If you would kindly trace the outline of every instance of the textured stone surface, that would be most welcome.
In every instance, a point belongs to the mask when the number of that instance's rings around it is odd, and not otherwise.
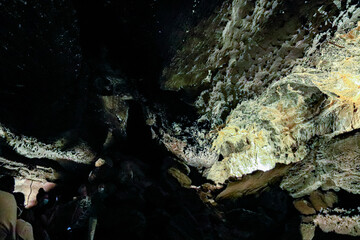
[[[3,161],[1,171],[34,180],[34,185],[40,186],[43,179],[59,182],[58,189],[71,197],[76,194],[77,184],[86,183],[91,185],[90,189],[96,189],[99,182],[105,182],[104,206],[98,214],[97,238],[110,239],[115,235],[130,236],[141,239],[150,236],[160,239],[258,239],[278,237],[286,239],[299,233],[297,217],[292,215],[294,209],[288,194],[279,188],[269,189],[262,196],[252,195],[240,203],[219,206],[220,211],[208,207],[216,205],[212,198],[219,192],[219,185],[211,187],[205,184],[206,180],[193,168],[183,173],[170,167],[171,177],[167,172],[171,158],[167,152],[157,148],[156,137],[151,139],[149,129],[144,123],[147,109],[157,109],[157,99],[164,99],[164,122],[159,122],[158,116],[147,119],[154,136],[158,134],[165,146],[185,162],[205,173],[222,156],[211,149],[213,138],[222,128],[209,129],[205,119],[211,120],[211,116],[201,106],[204,95],[196,103],[198,110],[206,113],[200,122],[186,122],[198,116],[187,109],[194,109],[193,99],[176,94],[161,95],[156,91],[158,78],[155,67],[166,63],[155,61],[158,53],[149,36],[158,34],[157,16],[152,15],[159,2],[168,16],[167,6],[172,5],[174,1],[77,1],[64,0],[43,2],[18,1],[1,1],[1,24],[5,26],[1,32],[2,53],[6,53],[1,66],[5,68],[10,66],[2,83],[0,91],[12,97],[2,97],[0,111],[7,114],[1,114],[1,154],[11,157]],[[264,2],[233,1],[227,8],[224,4],[227,13],[231,12],[221,30],[226,39],[218,43],[221,50],[218,57],[212,52],[215,68],[210,73],[220,72],[218,78],[227,71],[232,75],[231,68],[226,66],[221,70],[221,61],[232,66],[226,54],[238,48],[246,54],[236,53],[231,58],[244,58],[233,68],[247,69],[246,63],[251,62],[247,54],[257,57],[261,55],[245,49],[245,43],[234,44],[238,40],[244,41],[258,39],[262,44],[271,38],[271,43],[265,45],[269,60],[279,50],[293,54],[284,63],[288,64],[297,57],[299,48],[287,50],[286,43],[274,41],[278,34],[289,28],[293,34],[301,24],[290,16],[299,17],[293,12],[285,12],[286,17],[277,22],[282,10],[298,9],[279,1]],[[222,96],[216,93],[217,89],[224,90],[228,96],[224,101],[236,107],[240,98],[237,89],[231,102],[229,84],[217,84],[215,80],[207,90],[215,88],[213,101],[204,100],[214,114],[213,127],[224,121],[229,109],[222,109]],[[121,89],[132,81],[141,94],[126,102],[127,89]],[[253,190],[247,193],[254,193],[268,184],[265,180],[268,173],[261,173],[260,181],[252,181]],[[57,171],[66,169],[72,174],[65,179],[58,179]],[[196,5],[200,1],[175,1],[178,5]],[[178,97],[191,104],[186,108],[176,101],[170,102]],[[92,172],[90,164],[100,157],[106,162],[99,160]],[[280,67],[269,61],[275,75]],[[244,16],[242,9],[252,18],[241,23]],[[251,71],[265,63],[258,59]],[[17,185],[29,187],[29,182],[20,180]],[[184,141],[183,132],[194,137],[188,141]],[[67,239],[59,235],[49,233],[51,238]],[[54,224],[62,232],[66,231],[66,227]],[[216,12],[207,14],[210,18],[217,17]],[[249,42],[249,46],[256,48],[256,42]],[[237,31],[239,22],[244,31]],[[184,26],[190,28],[188,36],[194,33],[190,26]],[[19,76],[17,68],[25,70]],[[201,197],[207,206],[198,198],[197,192]],[[208,33],[213,34],[213,29],[208,28]],[[247,91],[251,84],[244,84]],[[186,89],[186,96],[193,94]],[[250,81],[255,72],[249,74]],[[176,117],[181,123],[173,122]],[[124,137],[125,127],[128,137]],[[205,129],[198,128],[200,123]],[[274,29],[267,28],[274,24]],[[290,33],[284,32],[281,37]],[[81,42],[79,49],[78,38]]]
[[[358,194],[360,193],[359,185],[358,183],[360,178],[358,168],[360,163],[359,160],[358,148],[360,147],[360,134],[356,133],[356,134],[341,139],[334,139],[329,142],[324,142],[317,152],[314,158],[307,158],[300,163],[295,165],[284,178],[281,184],[283,188],[289,191],[292,196],[297,197],[306,195],[319,188],[336,190],[343,189],[351,193]]]
[[[257,193],[264,189],[270,185],[276,183],[282,176],[286,174],[286,173],[290,167],[289,165],[279,165],[271,170],[266,172],[260,171],[255,172],[251,174],[244,176],[238,181],[231,182],[227,185],[226,189],[221,192],[217,195],[217,200],[220,200],[226,198],[234,199],[253,194]]]
[[[218,7],[194,20],[195,26],[184,24],[181,30],[173,32],[177,42],[174,58],[162,61],[160,54],[152,58],[158,50],[150,44],[160,33],[155,8],[158,1],[141,2],[135,1],[95,1],[87,4],[95,9],[88,11],[81,1],[64,0],[37,3],[20,1],[11,2],[1,1],[1,19],[5,30],[1,32],[1,68],[6,70],[1,81],[0,122],[1,152],[13,158],[0,158],[1,171],[36,182],[58,180],[61,175],[57,170],[63,170],[68,163],[78,163],[85,171],[99,156],[105,160],[97,162],[88,179],[92,184],[104,181],[118,184],[111,197],[118,204],[100,214],[112,214],[138,236],[146,236],[149,230],[160,233],[159,238],[173,234],[179,238],[195,239],[208,238],[213,235],[221,239],[248,238],[257,239],[287,231],[289,215],[295,206],[301,213],[314,215],[320,211],[314,222],[324,230],[355,235],[357,231],[357,216],[341,216],[331,213],[321,214],[324,208],[334,206],[336,196],[316,190],[343,189],[352,193],[359,193],[359,138],[360,64],[359,35],[360,27],[356,27],[360,12],[356,1],[237,0],[213,1],[210,5]],[[194,173],[195,169],[170,167],[161,163],[165,153],[157,154],[154,146],[158,139],[171,153],[188,165],[196,168],[201,174]],[[209,217],[196,194],[209,206],[224,210],[213,218]],[[280,189],[273,190],[269,187],[285,174],[281,187],[297,198],[293,205],[286,192]],[[100,228],[121,230],[113,219],[104,217]],[[350,228],[336,228],[333,223],[340,219]],[[128,153],[147,160],[141,162],[122,155]],[[302,226],[308,233],[308,238],[312,237],[313,225]],[[175,91],[166,94],[158,89],[158,80],[166,91]],[[161,219],[160,227],[151,225],[154,219]],[[68,167],[74,175],[81,175],[77,168]],[[121,13],[102,18],[99,13]],[[112,38],[110,32],[119,31],[121,36]],[[159,43],[162,53],[169,49]],[[165,66],[161,80],[157,74]],[[117,22],[116,28],[105,23]],[[28,185],[28,182],[18,181],[18,185]],[[196,0],[192,12],[186,13],[195,15]],[[226,203],[228,197],[237,204]],[[135,225],[144,231],[133,231]],[[173,209],[182,213],[174,216]],[[75,14],[72,2],[79,11]],[[219,189],[227,183],[225,191]],[[145,21],[139,15],[147,16]],[[130,81],[136,90],[130,88]],[[86,42],[94,37],[94,42]]]
[[[357,111],[358,97],[359,92],[358,83],[360,68],[357,45],[359,40],[358,34],[359,28],[356,28],[346,35],[337,34],[332,41],[338,43],[341,48],[330,43],[323,47],[314,58],[303,58],[302,63],[296,66],[289,75],[274,83],[259,98],[242,102],[229,115],[226,126],[218,132],[217,137],[213,143],[213,148],[225,158],[219,163],[229,176],[240,176],[259,169],[264,170],[272,169],[277,162],[286,164],[303,160],[312,150],[307,143],[315,136],[323,136],[328,138],[360,128],[359,111]],[[212,180],[222,182],[223,178],[212,177]],[[213,176],[211,172],[211,168],[208,176]]]
[[[302,237],[303,240],[312,240],[314,238],[315,234],[315,226],[312,224],[304,224],[304,223],[300,226]]]
[[[237,102],[260,94],[273,81],[287,74],[291,66],[297,58],[302,57],[304,50],[311,42],[314,35],[318,32],[329,28],[330,24],[323,25],[319,28],[320,24],[333,20],[338,8],[331,2],[319,6],[316,1],[310,1],[304,4],[297,1],[286,2],[282,1],[259,1],[235,0],[233,1],[225,1],[215,14],[204,20],[196,27],[190,30],[189,37],[170,65],[164,72],[166,81],[164,87],[170,89],[205,89],[196,101],[196,105],[204,115],[202,119],[207,119],[215,125],[221,123],[232,108],[236,106]],[[323,14],[326,8],[327,14]]]
[[[129,107],[123,96],[102,96],[102,100],[104,107],[105,111],[109,114],[108,120],[110,123],[112,129],[116,129],[123,133],[124,134],[126,134],[126,129],[128,117],[128,113]]]
[[[1,160],[3,171],[13,173],[11,174],[38,181],[55,180],[60,176],[56,173],[60,169],[59,164],[67,164],[67,162],[86,164],[90,163],[94,157],[94,153],[86,140],[80,139],[81,132],[80,126],[86,126],[89,121],[83,119],[87,106],[88,89],[87,80],[80,41],[80,33],[76,13],[71,1],[65,0],[41,2],[20,1],[0,1],[1,28],[0,41],[0,70],[1,74],[0,81],[1,88],[0,93],[0,156],[7,160]]]
[[[190,188],[192,182],[190,178],[185,174],[178,169],[173,167],[172,166],[169,170],[168,168],[168,173],[176,179],[182,187],[189,188]]]
[[[324,194],[324,201],[329,208],[333,208],[334,204],[336,204],[338,202],[338,198],[336,194],[332,191],[329,191]]]
[[[238,177],[259,170],[266,171],[275,167],[276,163],[287,164],[302,161],[311,151],[314,136],[332,137],[358,128],[358,114],[355,110],[358,96],[357,81],[359,70],[359,60],[357,55],[358,29],[355,29],[360,12],[356,5],[350,1],[342,3],[338,1],[297,3],[293,2],[289,5],[280,1],[252,1],[239,0],[224,2],[215,13],[190,30],[188,37],[164,73],[164,88],[175,90],[183,89],[185,93],[191,95],[199,114],[198,120],[189,127],[176,123],[164,128],[165,134],[160,135],[166,147],[190,165],[198,167],[207,178],[217,183],[222,183],[231,176]],[[210,130],[200,124],[211,126]],[[346,90],[339,87],[346,86]]]
[[[316,213],[316,211],[312,205],[306,200],[295,200],[294,203],[295,208],[302,214],[305,215],[311,215]]]
[[[319,226],[324,232],[335,232],[339,234],[344,234],[354,236],[360,236],[360,215],[356,214],[348,215],[352,212],[342,209],[335,209],[332,211],[328,211],[318,215],[314,220],[315,225]]]
[[[309,199],[311,203],[315,209],[317,211],[321,211],[322,209],[326,209],[328,207],[324,200],[324,195],[319,191],[315,191],[310,194]]]
[[[60,173],[50,167],[45,167],[40,165],[32,164],[34,163],[28,164],[27,164],[10,160],[0,157],[1,168],[1,172],[4,172],[8,174],[22,178],[40,182],[47,180],[50,181],[54,181],[60,177]]]
[[[50,144],[42,142],[33,137],[29,137],[22,135],[18,136],[13,133],[8,129],[4,127],[0,126],[0,135],[7,143],[11,147],[19,154],[31,159],[32,158],[42,158],[54,160],[65,160],[72,161],[80,163],[85,163],[90,164],[94,159],[95,155],[88,146],[84,143],[80,143],[76,146],[72,147],[72,149],[63,149],[65,145],[66,139],[60,139]]]

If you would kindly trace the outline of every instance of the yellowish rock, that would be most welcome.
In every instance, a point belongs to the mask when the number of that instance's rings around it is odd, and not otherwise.
[[[336,45],[343,46],[342,48],[329,44],[323,47],[314,58],[317,63],[315,67],[309,63],[306,57],[296,66],[290,74],[271,85],[262,95],[257,98],[240,103],[231,113],[228,118],[225,127],[218,131],[217,136],[213,143],[213,149],[224,157],[221,164],[217,164],[215,168],[209,170],[207,177],[216,182],[222,182],[225,176],[218,177],[213,170],[221,168],[225,169],[227,175],[238,177],[259,170],[265,171],[274,168],[276,163],[282,163],[287,164],[301,161],[313,150],[307,146],[307,142],[315,136],[321,136],[329,138],[360,128],[360,110],[358,111],[360,92],[360,40],[359,27],[352,30],[351,41],[344,40],[338,33],[332,40]]]
[[[293,202],[294,206],[301,214],[306,215],[311,215],[316,213],[316,211],[310,203],[306,200],[302,199],[298,199]]]
[[[287,172],[290,167],[289,165],[282,165],[278,164],[274,169],[265,172],[261,171],[257,171],[251,174],[244,176],[239,180],[234,182],[230,182],[227,186],[225,190],[224,190],[218,195],[216,199],[218,200],[227,198],[234,199],[247,195],[255,194],[259,192],[268,186],[268,185],[277,181]]]
[[[105,164],[105,160],[101,158],[99,158],[95,163],[95,167],[100,167],[104,165]]]
[[[303,223],[300,225],[300,229],[302,237],[303,240],[312,240],[314,238],[315,234],[315,225],[313,224],[307,224]]]
[[[319,211],[328,207],[325,201],[324,200],[324,196],[320,191],[316,190],[310,194],[309,199],[312,205],[315,209],[317,211]]]
[[[324,201],[329,208],[333,208],[334,204],[338,202],[338,198],[337,196],[334,192],[330,191],[329,191],[324,194]]]
[[[191,179],[185,174],[180,171],[179,169],[172,167],[169,170],[168,168],[168,173],[176,179],[182,187],[189,188],[191,188],[190,187],[192,183]]]

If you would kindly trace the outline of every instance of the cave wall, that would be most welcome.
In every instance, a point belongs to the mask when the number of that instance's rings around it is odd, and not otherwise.
[[[355,1],[250,1],[244,0],[222,1],[97,1],[66,0],[43,2],[19,1],[1,1],[0,98],[0,173],[18,176],[18,189],[34,180],[40,186],[48,181],[59,182],[71,179],[86,181],[89,173],[100,156],[115,171],[132,172],[132,160],[123,165],[117,162],[132,158],[120,156],[123,152],[145,161],[154,180],[165,171],[187,190],[196,192],[204,203],[212,207],[227,198],[237,198],[255,194],[268,188],[284,177],[274,195],[283,195],[285,190],[294,198],[299,198],[316,216],[310,221],[302,221],[303,227],[312,237],[317,225],[323,230],[355,235],[359,220],[346,215],[345,220],[356,226],[347,231],[323,223],[337,221],[340,210],[331,210],[324,214],[307,205],[306,199],[315,191],[344,190],[358,195],[358,180],[359,78],[359,4]],[[254,208],[249,213],[241,208],[225,211],[228,218],[242,223],[247,216],[263,226],[273,226],[275,217],[266,217]],[[176,159],[177,167],[164,166],[161,158],[170,155]],[[151,154],[160,159],[152,160]]]

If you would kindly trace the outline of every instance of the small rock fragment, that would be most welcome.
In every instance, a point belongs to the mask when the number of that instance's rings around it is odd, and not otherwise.
[[[324,200],[324,196],[320,191],[316,190],[311,193],[309,199],[311,203],[315,209],[316,211],[320,211],[322,209],[326,209],[328,207]]]
[[[300,227],[300,230],[302,235],[302,239],[305,240],[312,240],[314,238],[315,232],[315,225],[313,224],[308,224],[302,223]]]
[[[180,171],[179,169],[172,167],[169,170],[168,168],[168,173],[172,176],[179,182],[181,186],[186,188],[190,188],[190,187],[192,183],[191,179],[185,174]]]
[[[99,158],[95,163],[95,167],[99,167],[105,164],[105,160],[101,158]]]
[[[338,202],[338,198],[337,196],[334,192],[330,191],[328,191],[328,192],[324,194],[324,199],[323,199],[326,204],[329,208],[333,208],[334,204]]]
[[[301,214],[306,215],[311,215],[316,213],[315,209],[313,207],[307,200],[301,199],[300,200],[296,200],[293,202],[294,206]]]

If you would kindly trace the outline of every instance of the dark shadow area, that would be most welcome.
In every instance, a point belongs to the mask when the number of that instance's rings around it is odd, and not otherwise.
[[[335,232],[330,233],[326,233],[321,230],[322,229],[317,228],[315,232],[315,238],[314,236],[313,240],[354,240],[359,238],[356,236],[343,235],[334,233]]]
[[[257,195],[245,196],[236,200],[222,200],[219,205],[219,209],[222,211],[229,224],[233,225],[234,228],[240,231],[245,232],[254,239],[265,239],[272,236],[277,239],[302,239],[301,236],[299,227],[301,220],[299,215],[292,203],[292,198],[284,191],[275,186]]]

